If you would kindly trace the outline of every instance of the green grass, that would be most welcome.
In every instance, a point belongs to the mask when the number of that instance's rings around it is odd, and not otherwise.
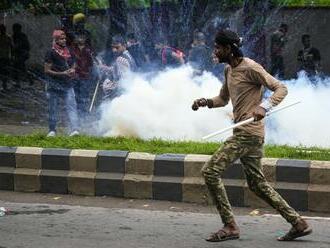
[[[220,144],[218,143],[204,143],[188,141],[166,141],[158,139],[146,140],[131,138],[118,137],[114,138],[107,138],[84,136],[70,137],[64,136],[60,136],[52,138],[48,138],[43,134],[32,134],[34,135],[20,136],[4,135],[0,134],[0,146],[25,147],[63,148],[72,149],[112,150],[123,150],[141,152],[146,152],[156,154],[170,153],[183,154],[212,154],[217,150]],[[319,160],[330,161],[330,149],[323,149],[315,147],[295,147],[285,146],[265,145],[265,157],[276,158],[304,159],[309,160]]]

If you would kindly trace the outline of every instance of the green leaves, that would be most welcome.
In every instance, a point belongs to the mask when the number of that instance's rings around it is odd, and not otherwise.
[[[328,0],[272,0],[277,6],[281,6],[296,7],[323,7],[330,6],[330,1]]]
[[[70,0],[64,1],[42,0],[20,1],[13,3],[8,0],[0,0],[0,10],[5,10],[10,9],[15,12],[19,12],[24,10],[28,10],[36,14],[56,14],[71,13],[84,12],[85,4],[87,4],[87,8],[90,10],[111,8],[109,0]],[[330,6],[330,0],[269,0],[273,7],[325,7]],[[214,0],[214,5],[223,10],[235,9],[243,7],[245,0],[226,0],[218,1]],[[151,5],[151,0],[126,0],[127,6],[130,8],[149,8]],[[157,2],[169,2],[180,3],[180,0],[154,0]]]

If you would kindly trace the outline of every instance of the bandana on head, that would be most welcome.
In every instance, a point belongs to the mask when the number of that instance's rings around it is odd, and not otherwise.
[[[52,36],[55,41],[57,39],[60,38],[60,36],[65,35],[65,32],[62,30],[55,30],[54,29],[53,34]]]
[[[61,30],[54,30],[52,37],[53,37],[53,42],[52,49],[58,54],[66,60],[68,60],[71,56],[69,49],[65,46],[64,47],[59,45],[56,41],[62,36],[65,35],[65,32]]]
[[[216,43],[221,44],[228,45],[226,44],[233,45],[238,48],[241,46],[242,40],[237,33],[234,32],[230,30],[226,29],[222,30],[220,30],[217,34],[215,40]]]

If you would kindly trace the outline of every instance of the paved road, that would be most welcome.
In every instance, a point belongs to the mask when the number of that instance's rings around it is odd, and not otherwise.
[[[241,239],[218,244],[205,242],[202,238],[219,227],[219,219],[216,214],[205,211],[204,207],[195,205],[191,208],[185,208],[192,211],[179,212],[189,205],[180,204],[176,205],[168,202],[141,201],[117,200],[94,198],[64,196],[65,200],[61,202],[62,196],[46,195],[37,196],[30,194],[0,192],[0,205],[10,209],[9,214],[0,218],[0,248],[22,247],[26,248],[47,247],[82,247],[147,248],[151,247],[164,248],[172,247],[181,248],[185,247],[194,248],[220,247],[227,248],[271,247],[276,248],[284,247],[293,248],[330,248],[330,218],[313,218],[309,220],[315,230],[313,235],[300,241],[284,243],[275,240],[276,236],[280,235],[289,227],[279,216],[258,216],[240,215],[236,218],[241,227]],[[60,204],[50,204],[52,198],[54,203],[58,199]],[[80,198],[82,206],[76,205]],[[29,203],[36,199],[40,203]],[[96,207],[103,204],[108,207]],[[68,202],[63,206],[62,202]],[[245,209],[240,212],[244,213]]]

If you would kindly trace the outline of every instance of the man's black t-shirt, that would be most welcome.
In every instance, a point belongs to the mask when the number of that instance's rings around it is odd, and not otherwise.
[[[52,64],[51,69],[52,70],[58,72],[63,72],[71,68],[74,64],[75,60],[71,52],[71,57],[67,60],[58,54],[55,50],[51,49],[46,53],[45,62],[45,63]],[[48,90],[62,90],[67,89],[73,86],[73,80],[66,76],[61,76],[47,75],[49,83],[48,84]]]
[[[13,45],[14,45],[13,49],[13,53],[15,60],[20,60],[25,61],[29,58],[30,44],[28,40],[27,35],[21,32],[13,35]]]
[[[309,47],[311,48],[300,50],[298,53],[297,59],[301,64],[300,70],[304,70],[308,72],[316,72],[317,68],[316,62],[317,63],[319,63],[321,59],[320,53],[319,50],[313,47]]]
[[[134,44],[127,48],[127,49],[134,59],[136,63],[137,67],[142,67],[145,62],[143,49],[142,48],[140,45],[141,44]]]

